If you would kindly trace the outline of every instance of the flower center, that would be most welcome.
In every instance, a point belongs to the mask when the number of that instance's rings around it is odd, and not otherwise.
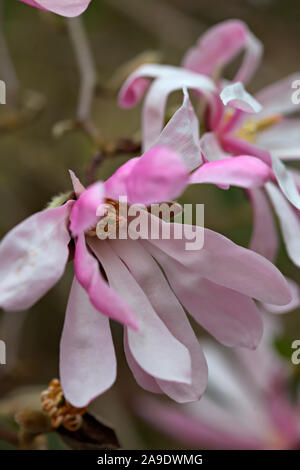
[[[237,131],[235,135],[239,138],[243,139],[252,144],[255,144],[257,137],[259,133],[272,127],[278,123],[283,117],[279,114],[276,114],[269,116],[257,121],[250,119],[245,122],[241,128]]]

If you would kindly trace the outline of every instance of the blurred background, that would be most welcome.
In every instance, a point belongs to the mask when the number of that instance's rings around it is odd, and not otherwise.
[[[34,111],[30,117],[19,123],[9,104],[0,108],[0,204],[1,208],[0,229],[1,237],[16,224],[33,213],[42,209],[55,194],[71,189],[67,169],[73,169],[84,182],[88,165],[95,152],[93,145],[81,131],[67,132],[59,138],[53,136],[53,129],[60,122],[75,117],[79,83],[78,70],[64,19],[29,7],[14,0],[1,0],[0,35],[8,48],[17,79],[16,85],[22,99],[33,100]],[[298,0],[229,0],[225,2],[212,0],[94,0],[82,18],[88,35],[97,70],[99,85],[92,107],[93,122],[105,138],[131,137],[139,131],[140,106],[130,111],[118,109],[116,94],[105,92],[105,88],[118,68],[145,51],[157,51],[164,63],[178,65],[184,53],[209,26],[232,17],[244,20],[257,37],[263,41],[265,48],[264,61],[248,91],[255,91],[266,85],[300,69],[300,13]],[[8,313],[0,312],[0,338],[7,343],[7,366],[0,366],[0,426],[15,426],[4,415],[31,401],[38,403],[39,393],[52,378],[58,376],[59,342],[72,275],[72,266],[69,265],[64,277],[55,288],[28,312]],[[125,448],[156,448],[167,449],[180,448],[180,443],[164,436],[135,417],[131,409],[132,396],[141,393],[125,363],[122,348],[122,330],[114,324],[115,343],[118,354],[118,379],[113,388],[93,404],[93,409],[114,426]],[[225,191],[201,184],[201,188],[189,189],[182,198],[182,202],[201,202],[205,204],[205,226],[228,236],[237,243],[247,246],[250,237],[252,220],[250,206],[243,191],[236,189]],[[300,312],[296,311],[283,317],[284,327],[282,343],[290,344],[300,333]],[[105,160],[96,173],[99,179],[105,179],[131,155],[117,155]],[[289,278],[299,281],[299,271],[291,264],[282,247],[278,260],[278,266]],[[0,55],[0,79],[6,73]],[[60,442],[53,437],[52,448],[61,448]],[[7,444],[0,442],[0,448],[8,448]]]

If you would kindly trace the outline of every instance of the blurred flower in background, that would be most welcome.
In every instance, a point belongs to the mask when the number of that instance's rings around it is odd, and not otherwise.
[[[87,8],[91,0],[18,0],[20,1],[34,7],[41,9],[47,10],[54,13],[67,17],[75,17],[83,13]]]

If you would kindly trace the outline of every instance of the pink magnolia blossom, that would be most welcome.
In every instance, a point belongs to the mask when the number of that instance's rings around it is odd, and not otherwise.
[[[204,229],[204,247],[196,251],[185,250],[186,238],[178,239],[173,235],[177,224],[166,222],[145,212],[147,217],[170,229],[170,239],[150,239],[147,232],[137,240],[128,239],[102,240],[97,237],[93,228],[104,213],[107,200],[117,201],[120,196],[127,196],[129,202],[148,205],[152,202],[169,201],[179,196],[190,181],[190,173],[181,156],[171,149],[160,145],[152,148],[141,157],[130,160],[121,167],[104,183],[98,182],[85,189],[73,173],[72,178],[76,198],[57,208],[45,210],[30,217],[12,230],[2,241],[0,248],[0,269],[1,273],[0,304],[5,310],[19,310],[29,308],[55,284],[63,274],[69,255],[69,245],[75,243],[74,269],[75,275],[68,303],[60,350],[60,369],[62,385],[67,399],[77,407],[84,406],[111,386],[116,376],[116,361],[109,323],[109,318],[124,324],[124,347],[128,363],[138,383],[146,389],[154,392],[162,391],[178,402],[197,401],[205,390],[207,379],[207,366],[202,350],[182,306],[211,334],[222,344],[253,349],[258,345],[262,334],[262,319],[252,298],[268,303],[282,305],[290,301],[290,289],[280,272],[267,260],[255,252],[240,247],[218,233]],[[185,139],[180,145],[183,152],[193,145]],[[213,177],[220,181],[220,170],[213,169]],[[160,139],[171,139],[166,128]],[[201,227],[193,227],[196,232],[203,233]],[[204,179],[209,177],[209,171],[205,171]],[[175,124],[171,119],[169,130]]]
[[[288,116],[296,111],[296,105],[292,102],[293,82],[300,77],[300,74],[295,74],[266,88],[253,97],[245,90],[240,80],[248,82],[259,65],[262,54],[262,45],[253,35],[244,23],[236,20],[230,20],[213,27],[199,39],[197,45],[187,52],[180,67],[153,65],[142,66],[129,77],[122,88],[119,100],[121,106],[126,107],[133,106],[148,89],[143,108],[143,130],[145,149],[149,148],[157,140],[163,126],[166,102],[169,93],[176,89],[192,89],[198,98],[204,97],[207,101],[208,107],[205,117],[205,132],[198,146],[197,119],[191,106],[189,110],[178,112],[179,127],[183,127],[183,117],[193,123],[194,137],[193,158],[187,156],[190,170],[200,167],[196,172],[192,182],[203,182],[203,174],[198,176],[198,171],[203,172],[200,165],[205,161],[215,162],[217,168],[220,160],[235,156],[242,157],[251,156],[261,160],[270,167],[269,178],[265,179],[264,189],[249,190],[248,194],[253,207],[254,217],[254,228],[250,247],[274,261],[278,246],[277,233],[269,204],[270,200],[279,219],[283,237],[290,257],[296,265],[300,266],[300,247],[299,243],[300,231],[300,176],[296,171],[287,169],[283,160],[298,160],[300,156],[299,120]],[[229,85],[221,77],[217,82],[213,91],[205,80],[219,72],[244,49],[244,59],[233,83]],[[237,166],[241,168],[244,161],[244,177],[248,170],[248,160],[244,158]],[[227,188],[226,177],[220,187]],[[260,177],[257,182],[257,186],[262,186]],[[149,78],[155,79],[150,86]]]
[[[200,402],[177,407],[150,398],[142,397],[135,401],[134,407],[139,416],[146,420],[150,425],[172,437],[182,444],[194,448],[237,449],[299,449],[300,441],[300,410],[299,401],[292,402],[288,388],[289,370],[284,361],[275,353],[273,343],[274,337],[280,333],[280,327],[273,317],[265,316],[264,335],[261,343],[256,352],[236,349],[229,354],[225,349],[209,341],[204,341],[203,345],[210,372],[207,391]],[[300,306],[298,287],[294,287],[294,299],[286,310]]]
[[[91,0],[18,0],[20,1],[34,7],[45,10],[67,17],[74,17],[78,16],[84,12],[87,8]]]

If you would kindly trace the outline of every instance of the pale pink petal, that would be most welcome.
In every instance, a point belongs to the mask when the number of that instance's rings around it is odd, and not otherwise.
[[[102,264],[107,275],[110,286],[114,290],[127,302],[136,313],[139,323],[139,331],[128,330],[128,341],[130,350],[136,361],[144,371],[156,378],[183,383],[191,384],[191,360],[190,355],[186,347],[173,336],[166,326],[160,319],[154,310],[145,294],[125,266],[112,249],[114,241],[102,241],[97,251],[97,255]]]
[[[102,315],[91,305],[88,297],[84,289],[80,286],[75,277],[72,287],[68,303],[60,347],[60,374],[63,391],[66,398],[72,405],[80,408],[86,406],[99,395],[105,392],[114,382],[116,378],[116,360],[112,338],[108,318]]]
[[[152,147],[138,160],[127,177],[126,182],[128,201],[131,203],[138,203],[146,205],[153,203],[164,201],[170,201],[177,198],[183,192],[189,181],[189,172],[182,159],[178,153],[167,147]]]
[[[142,118],[143,138],[143,147],[145,151],[150,148],[158,138],[164,126],[165,113],[168,96],[174,91],[186,88],[192,89],[204,95],[209,102],[211,99],[211,95],[215,90],[215,86],[209,78],[195,73],[179,69],[179,71],[171,75],[156,79],[151,85],[149,89],[144,102]]]
[[[206,132],[202,137],[200,141],[200,147],[203,155],[205,159],[205,161],[214,161],[230,157],[231,155],[223,150],[215,133],[213,132]]]
[[[189,170],[193,170],[199,166],[203,161],[199,144],[199,122],[189,98],[187,90],[184,90],[184,98],[183,103],[179,109],[174,114],[167,124],[154,144],[156,146],[167,146],[180,154],[183,159],[185,164]]]
[[[272,157],[272,165],[274,173],[277,179],[279,185],[282,191],[288,200],[298,209],[300,209],[300,193],[293,175],[277,157]]]
[[[300,218],[296,210],[289,203],[278,188],[273,183],[269,182],[265,186],[279,220],[281,230],[288,254],[292,261],[298,266],[300,266]]]
[[[286,278],[292,295],[292,299],[290,303],[285,306],[280,306],[272,305],[264,303],[263,305],[266,310],[271,313],[280,314],[289,313],[295,309],[300,307],[300,291],[299,284],[294,281],[290,279]]]
[[[106,281],[103,277],[100,271],[98,262],[92,254],[87,249],[84,235],[81,235],[77,238],[74,262],[74,268],[77,279],[79,282],[88,293],[91,304],[100,312],[109,317],[125,325],[130,326],[135,329],[138,329],[138,322],[135,313],[131,308],[115,291],[111,289]],[[94,249],[101,242],[97,239],[89,238],[89,243]]]
[[[139,416],[146,420],[150,425],[169,436],[190,447],[205,448],[245,450],[246,449],[260,449],[264,448],[264,444],[263,440],[244,429],[241,429],[240,423],[236,419],[232,412],[227,411],[221,406],[215,406],[204,397],[198,404],[199,411],[192,416],[186,413],[185,409],[175,407],[150,398],[143,397],[135,403],[135,408]],[[209,415],[200,412],[206,408],[208,408]]]
[[[258,113],[261,111],[262,107],[259,102],[248,93],[241,82],[236,82],[238,83],[231,84],[225,87],[220,94],[220,97],[224,105],[225,106],[229,106],[237,109],[247,113]]]
[[[172,259],[159,251],[152,246],[150,250],[152,254],[157,260],[164,270],[169,282],[177,297],[191,315],[195,318],[197,322],[219,341],[227,346],[242,346],[251,349],[255,349],[259,343],[262,335],[262,321],[259,313],[253,301],[248,297],[230,289],[223,287],[204,279],[194,271],[188,269],[180,265],[177,261]]]
[[[45,9],[52,12],[63,16],[70,17],[74,17],[79,15],[84,12],[87,8],[91,0],[35,0],[37,1],[29,0],[19,0],[21,1],[35,7]]]
[[[248,193],[252,206],[254,219],[253,224],[253,229],[249,246],[250,249],[260,254],[268,259],[272,262],[274,262],[279,247],[279,243],[277,234],[277,230],[271,208],[263,190],[257,188],[253,190],[249,190]]]
[[[70,240],[70,235],[68,229],[69,212],[74,201],[70,201],[60,207],[43,211],[33,215],[18,225],[5,236],[0,245],[0,272],[1,276],[0,299],[0,305],[7,310],[23,310],[29,308],[45,294],[62,277],[69,255],[68,244]]]
[[[151,393],[155,393],[162,394],[163,392],[159,386],[157,382],[154,377],[150,375],[142,369],[136,361],[131,352],[128,343],[128,336],[127,331],[128,330],[124,329],[124,349],[127,362],[132,372],[137,383],[143,388]]]
[[[138,241],[125,240],[114,241],[114,248],[119,256],[124,262],[150,301],[153,308],[177,340],[186,346],[190,353],[192,362],[192,385],[174,383],[156,379],[161,390],[172,398],[180,403],[199,400],[205,390],[207,383],[207,365],[202,351],[198,341],[191,327],[184,311],[171,289],[161,270],[150,254],[144,249]]]
[[[104,186],[102,182],[97,182],[88,187],[80,196],[73,206],[71,213],[70,220],[70,228],[73,235],[76,236],[81,233],[93,227],[99,219],[99,217],[97,214],[97,210],[104,200]]]
[[[237,157],[225,158],[210,162],[204,164],[191,175],[190,184],[201,183],[210,183],[220,185],[233,185],[245,188],[253,188],[263,186],[270,177],[271,173],[270,168],[259,159],[254,157],[244,156],[239,156]]]
[[[75,193],[77,198],[85,191],[85,187],[82,184],[78,178],[72,170],[69,170],[69,172],[71,179],[73,187]]]
[[[170,224],[171,234],[171,239],[145,240],[144,243],[155,246],[170,257],[178,261],[179,264],[194,272],[198,276],[203,277],[211,281],[237,291],[241,293],[265,302],[280,305],[286,305],[291,299],[291,295],[285,279],[275,266],[257,253],[237,245],[222,235],[207,229],[199,227],[192,227],[192,229],[198,233],[198,240],[203,238],[203,229],[204,231],[204,245],[202,249],[198,250],[186,250],[186,243],[192,241],[186,239],[184,235],[181,239],[174,239],[174,234],[175,226],[180,233],[181,227],[177,224]],[[167,223],[160,220],[161,227]]]
[[[237,74],[235,79],[247,83],[255,72],[261,59],[263,48],[261,43],[249,30],[244,22],[237,20],[227,20],[209,29],[198,41],[197,45],[189,50],[186,54],[183,60],[183,66],[196,72],[211,75],[221,67],[223,67],[233,60],[244,48],[246,52],[242,64]]]
[[[300,119],[282,119],[280,122],[266,130],[258,133],[256,141],[257,145],[271,152],[273,156],[280,158],[282,160],[300,160]]]
[[[178,72],[180,69],[177,67],[170,66],[157,64],[145,64],[140,67],[131,74],[127,79],[123,85],[120,91],[118,100],[121,107],[126,108],[134,107],[137,103],[143,96],[150,83],[149,78],[153,78],[162,77]]]
[[[293,103],[292,99],[292,95],[296,90],[292,88],[293,81],[300,80],[300,72],[291,75],[273,84],[268,86],[255,95],[255,98],[262,104],[263,108],[261,112],[258,117],[259,118],[276,114],[287,114],[297,112],[299,105]]]

